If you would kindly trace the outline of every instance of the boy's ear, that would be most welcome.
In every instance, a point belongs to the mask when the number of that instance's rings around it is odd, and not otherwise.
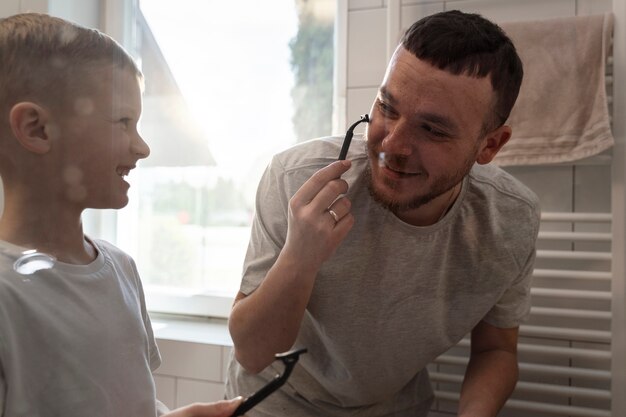
[[[483,143],[477,156],[476,162],[480,164],[486,164],[492,161],[493,159],[503,146],[507,143],[511,136],[512,132],[511,127],[504,125],[488,133],[483,139]]]
[[[43,154],[49,151],[51,147],[51,142],[46,126],[50,121],[50,114],[46,109],[36,103],[28,102],[21,102],[14,105],[11,109],[9,115],[9,122],[16,139],[25,149],[38,154]]]

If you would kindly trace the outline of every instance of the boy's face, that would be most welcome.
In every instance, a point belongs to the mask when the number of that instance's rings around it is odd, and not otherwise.
[[[149,148],[137,132],[137,125],[142,109],[140,84],[138,79],[130,70],[107,67],[90,76],[89,85],[73,98],[73,102],[62,111],[58,121],[58,140],[51,152],[57,152],[57,158],[61,162],[63,198],[82,209],[87,208],[121,208],[127,204],[129,184],[123,179],[136,165],[137,161],[149,155]]]

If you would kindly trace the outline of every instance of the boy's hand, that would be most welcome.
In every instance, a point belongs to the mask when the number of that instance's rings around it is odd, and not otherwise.
[[[182,407],[162,416],[163,417],[230,417],[243,400],[243,397],[238,397],[231,400],[226,400],[210,403],[196,403]]]

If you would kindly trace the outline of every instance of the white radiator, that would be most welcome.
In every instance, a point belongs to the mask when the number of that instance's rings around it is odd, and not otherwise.
[[[538,242],[537,258],[531,293],[533,300],[530,320],[520,327],[519,359],[520,379],[513,395],[499,415],[503,417],[531,416],[535,417],[562,416],[611,417],[611,240],[611,213],[543,213]],[[470,338],[465,338],[455,347],[440,357],[429,367],[436,394],[435,409],[441,413],[457,411],[460,388],[469,355]]]

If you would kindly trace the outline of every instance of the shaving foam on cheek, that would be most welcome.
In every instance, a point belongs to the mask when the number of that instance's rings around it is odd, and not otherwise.
[[[378,163],[379,167],[381,167],[385,166],[385,152],[380,152],[379,155],[378,159]]]

